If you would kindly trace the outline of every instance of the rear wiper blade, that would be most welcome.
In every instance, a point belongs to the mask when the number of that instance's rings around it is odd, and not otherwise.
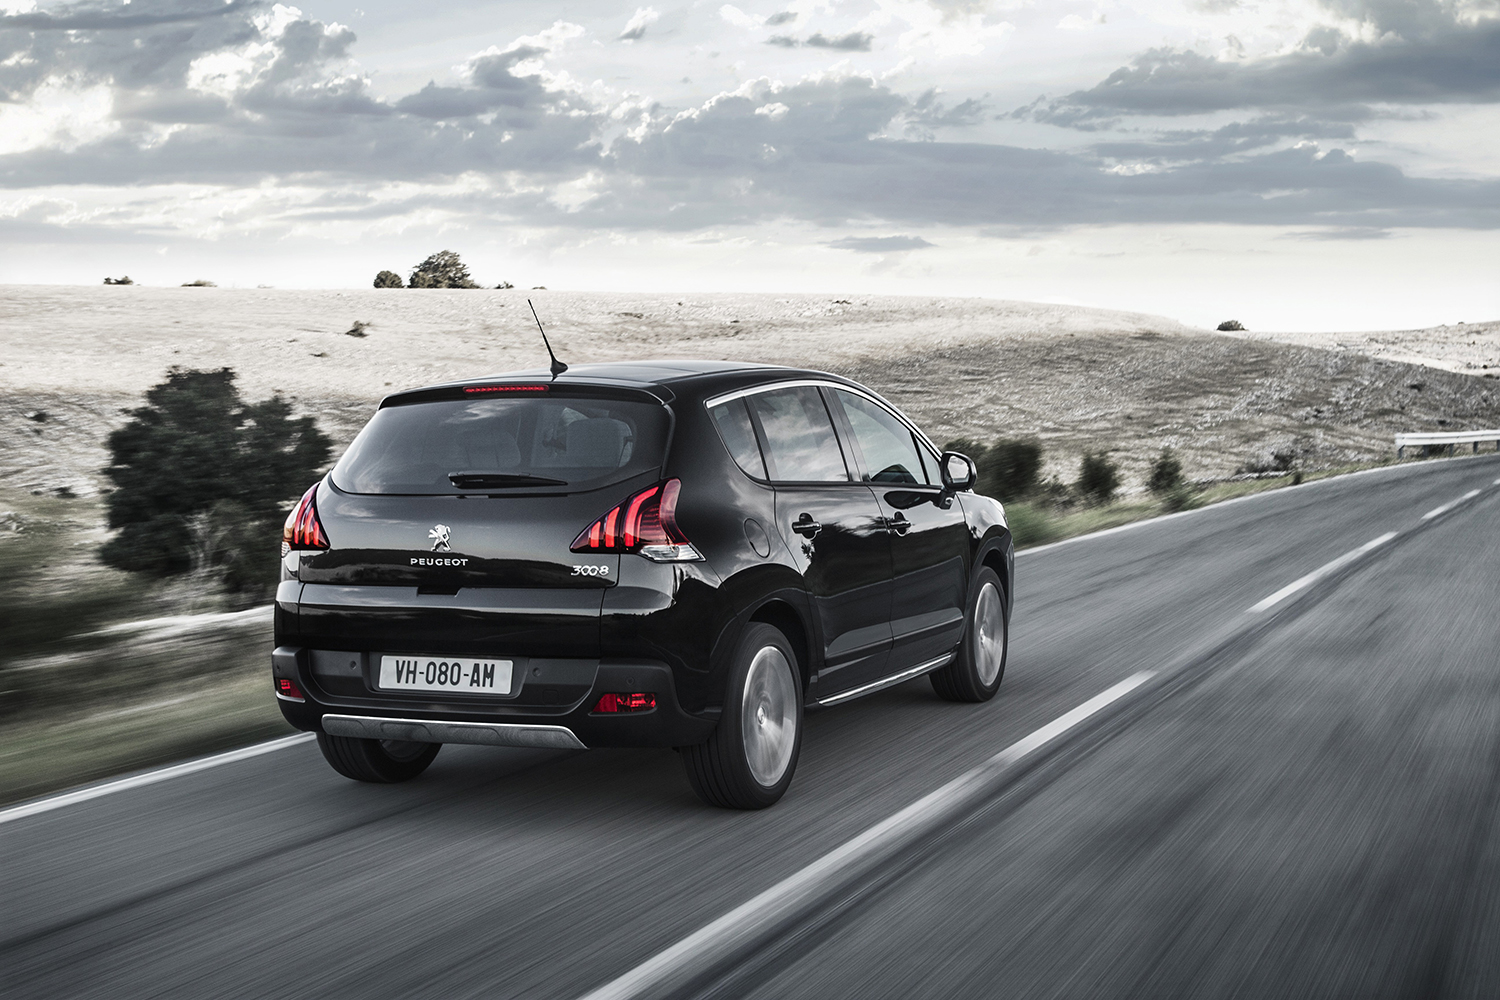
[[[481,472],[450,472],[447,477],[454,486],[460,489],[481,489],[528,486],[556,486],[567,485],[566,481],[545,477],[528,475]]]

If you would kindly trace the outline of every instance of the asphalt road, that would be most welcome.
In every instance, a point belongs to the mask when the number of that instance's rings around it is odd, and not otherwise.
[[[367,787],[339,779],[307,744],[0,824],[0,992],[9,997],[577,997],[611,980],[1137,670],[1166,671],[1256,620],[1260,631],[1168,695],[1119,712],[1107,728],[1062,750],[843,910],[713,986],[718,995],[895,997],[1172,996],[1500,996],[1500,618],[1494,611],[1500,588],[1500,461],[1483,457],[1394,468],[1290,489],[1025,554],[1019,558],[1011,663],[999,698],[980,707],[938,702],[924,679],[809,717],[799,773],[786,799],[764,813],[723,813],[697,804],[671,751],[526,752],[448,746],[425,776],[405,786]],[[1402,534],[1341,574],[1282,601],[1271,618],[1247,610],[1291,582],[1391,530]],[[1421,515],[1473,490],[1481,493],[1438,518]]]

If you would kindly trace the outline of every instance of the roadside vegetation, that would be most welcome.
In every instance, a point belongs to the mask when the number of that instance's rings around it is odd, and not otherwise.
[[[202,574],[163,578],[117,570],[99,561],[99,523],[105,516],[101,499],[5,493],[0,517],[0,598],[7,610],[0,618],[0,804],[289,732],[271,696],[265,666],[272,631],[266,614],[234,612],[245,600]],[[154,621],[154,625],[120,628],[121,623]],[[215,615],[174,622],[163,617]]]
[[[267,683],[266,656],[272,638],[267,602],[273,584],[280,523],[287,508],[328,463],[331,443],[310,417],[296,415],[278,395],[255,403],[240,398],[232,370],[171,370],[110,437],[106,477],[115,487],[101,496],[0,492],[0,597],[9,612],[0,619],[0,802],[16,801],[74,785],[287,733]],[[1004,501],[1018,548],[1030,547],[1379,463],[1306,469],[1303,454],[1289,450],[1247,460],[1228,480],[1193,480],[1180,455],[1165,448],[1150,458],[1148,474],[1131,485],[1121,467],[1130,456],[1119,449],[1093,448],[1077,459],[1070,476],[1046,475],[1048,457],[1037,439],[959,440],[947,444],[976,460],[979,491]]]
[[[265,605],[275,587],[281,525],[287,509],[327,464],[332,445],[310,416],[295,416],[280,395],[249,403],[236,391],[234,372],[173,369],[108,440],[110,463],[103,474],[115,487],[96,498],[68,494],[9,496],[0,519],[0,598],[8,611],[0,620],[0,802],[287,731],[270,693],[265,667],[272,629]],[[114,533],[98,531],[102,520]]]
[[[1294,452],[1278,453],[1268,462],[1252,458],[1230,479],[1193,481],[1186,477],[1181,459],[1171,448],[1164,448],[1152,462],[1143,490],[1121,494],[1123,482],[1119,466],[1107,450],[1084,452],[1075,480],[1042,477],[1044,456],[1041,444],[1034,440],[1001,439],[989,444],[966,438],[949,441],[944,450],[960,451],[975,461],[979,473],[975,491],[1003,501],[1017,549],[1046,544],[1166,514],[1175,513],[1239,497],[1391,463],[1387,461],[1349,464],[1316,470],[1301,469]]]

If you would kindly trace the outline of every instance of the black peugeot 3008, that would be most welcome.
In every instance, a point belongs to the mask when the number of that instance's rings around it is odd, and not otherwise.
[[[838,704],[926,673],[941,698],[974,703],[992,698],[1004,675],[1014,552],[1002,505],[972,492],[975,466],[958,452],[943,453],[897,409],[870,390],[836,375],[761,365],[669,361],[575,366],[559,377],[527,371],[401,392],[387,397],[329,475],[306,493],[287,519],[275,613],[274,683],[281,710],[292,725],[315,733],[328,762],[343,776],[374,783],[406,780],[425,770],[444,742],[552,748],[679,747],[695,793],[712,805],[755,809],[777,802],[793,779],[806,708]]]

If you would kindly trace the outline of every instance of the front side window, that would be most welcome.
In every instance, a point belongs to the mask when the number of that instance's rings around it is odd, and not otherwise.
[[[913,434],[907,426],[881,406],[861,396],[837,388],[834,392],[843,407],[865,463],[870,481],[877,483],[919,485],[928,481]]]
[[[847,482],[849,476],[831,420],[818,389],[810,386],[798,386],[758,393],[749,397],[749,402],[760,422],[769,452],[766,457],[771,479],[786,482]]]

